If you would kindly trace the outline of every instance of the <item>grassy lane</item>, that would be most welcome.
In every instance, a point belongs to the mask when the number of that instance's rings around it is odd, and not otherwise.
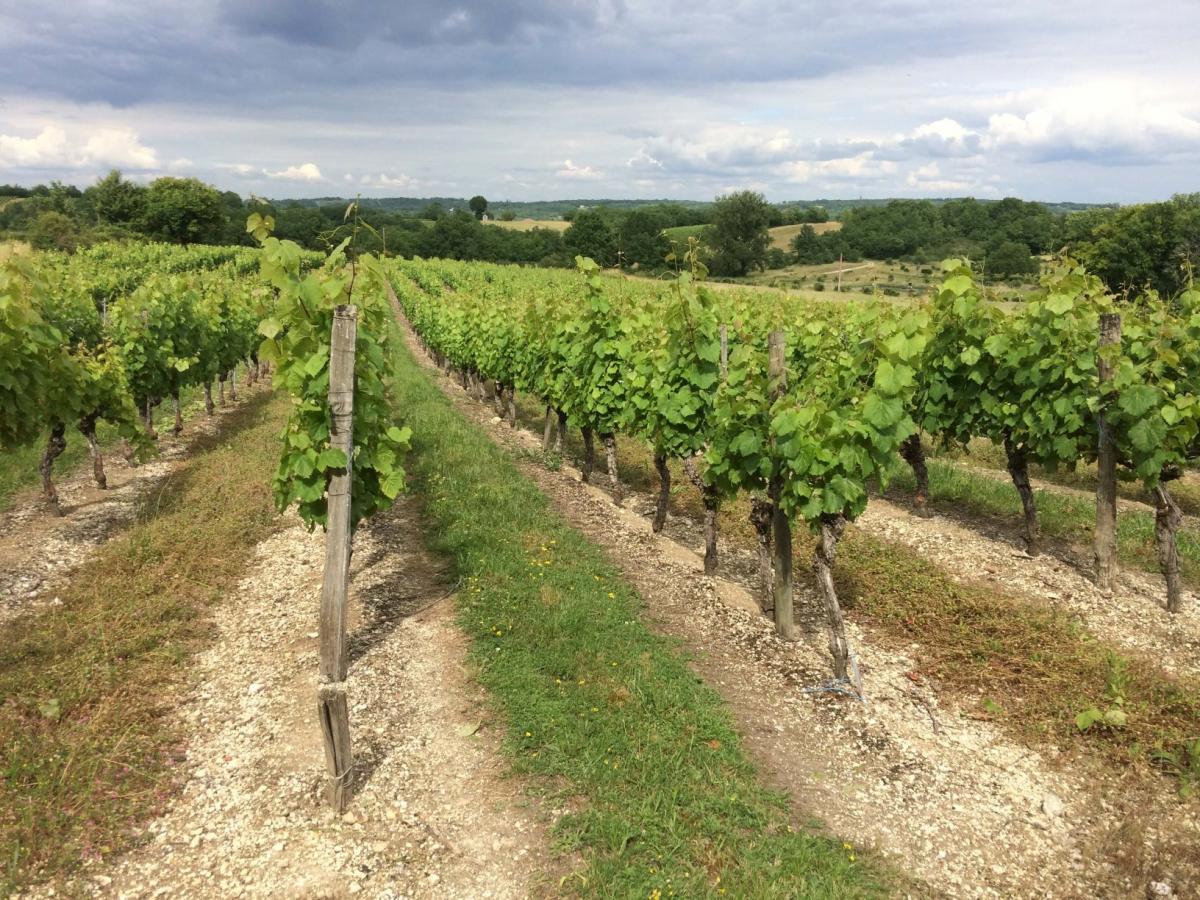
[[[263,391],[231,413],[223,439],[202,438],[192,459],[165,483],[158,498],[146,506],[153,514],[107,545],[58,592],[64,605],[45,614],[24,616],[10,623],[0,647],[0,890],[69,871],[80,863],[128,844],[131,825],[160,807],[171,787],[172,761],[179,738],[167,717],[186,680],[189,658],[207,640],[206,611],[237,585],[255,545],[277,524],[270,488],[287,401]]]
[[[557,833],[564,846],[581,852],[587,866],[564,881],[563,890],[593,896],[642,898],[689,897],[852,897],[883,892],[882,871],[836,840],[792,825],[785,799],[762,788],[741,750],[730,713],[716,693],[695,678],[676,647],[650,631],[640,620],[640,601],[598,549],[553,514],[546,499],[505,454],[462,417],[401,348],[396,364],[400,403],[415,436],[411,469],[416,490],[424,497],[432,547],[452,557],[463,580],[458,618],[472,640],[472,656],[480,681],[492,691],[508,724],[507,746],[519,771],[538,776],[574,810],[561,820]]]

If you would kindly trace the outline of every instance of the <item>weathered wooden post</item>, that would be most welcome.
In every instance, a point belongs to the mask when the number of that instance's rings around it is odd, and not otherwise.
[[[335,312],[331,335],[329,401],[331,416],[331,447],[343,451],[347,460],[345,468],[334,472],[327,487],[327,522],[326,551],[319,626],[320,654],[318,709],[324,744],[328,777],[326,794],[329,802],[337,814],[343,811],[350,796],[353,773],[345,680],[347,673],[346,635],[348,574],[352,536],[350,523],[353,440],[354,365],[357,323],[355,306],[339,306]]]
[[[1121,318],[1119,314],[1107,313],[1100,316],[1097,369],[1101,402],[1098,417],[1098,473],[1095,534],[1094,539],[1094,572],[1096,585],[1106,594],[1111,594],[1115,586],[1117,574],[1116,545],[1116,448],[1105,413],[1106,393],[1113,379],[1115,370],[1115,350],[1109,348],[1119,347],[1121,339]]]
[[[792,589],[792,539],[790,523],[782,507],[783,478],[777,473],[770,478],[768,491],[772,507],[773,557],[772,561],[774,618],[777,634],[785,640],[793,640],[795,636]],[[770,400],[772,404],[786,391],[787,385],[785,343],[784,333],[779,329],[769,334],[769,358],[768,375],[770,391]]]

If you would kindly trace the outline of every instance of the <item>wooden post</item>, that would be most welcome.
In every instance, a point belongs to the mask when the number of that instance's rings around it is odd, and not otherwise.
[[[774,618],[777,634],[786,641],[795,639],[793,615],[792,578],[792,539],[790,523],[782,508],[783,478],[777,474],[770,479],[768,492],[772,506],[772,516],[773,556],[772,560],[773,578],[772,596],[774,608]],[[787,385],[784,332],[777,330],[769,334],[769,360],[768,375],[770,390],[770,402],[774,403],[785,392]]]
[[[1106,395],[1114,376],[1116,350],[1108,348],[1119,347],[1121,339],[1121,319],[1119,314],[1107,313],[1101,315],[1097,362],[1100,402],[1098,418],[1098,462],[1097,507],[1094,543],[1094,573],[1097,586],[1106,594],[1111,595],[1116,582],[1117,571],[1116,548],[1116,448],[1105,414]]]
[[[346,651],[347,585],[352,535],[350,522],[353,439],[352,433],[356,331],[356,307],[340,305],[335,312],[331,337],[329,400],[331,415],[331,447],[345,452],[347,462],[346,468],[334,471],[327,489],[327,526],[326,551],[319,626],[320,652],[318,710],[324,743],[327,771],[327,799],[337,814],[343,811],[350,796],[353,774],[345,683],[348,663]]]

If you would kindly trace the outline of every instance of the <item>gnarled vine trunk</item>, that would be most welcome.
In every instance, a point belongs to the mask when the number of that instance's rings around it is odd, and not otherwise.
[[[506,389],[505,399],[506,405],[506,413],[508,424],[513,428],[517,428],[517,410],[515,402],[515,387],[509,385]]]
[[[927,506],[928,492],[928,471],[920,434],[916,433],[912,435],[901,444],[900,455],[911,468],[913,472],[915,481],[914,506],[919,510],[923,510]]]
[[[82,418],[78,424],[79,430],[84,436],[88,444],[93,466],[93,476],[98,487],[103,490],[107,488],[107,481],[102,456],[96,436],[96,414],[91,414]]]
[[[172,392],[172,399],[174,415],[174,422],[172,430],[173,434],[178,435],[182,433],[183,427],[181,404],[179,396],[179,391],[176,387]]]
[[[1156,513],[1155,520],[1155,537],[1161,570],[1166,580],[1167,596],[1167,611],[1178,614],[1182,604],[1182,591],[1176,535],[1183,518],[1182,511],[1163,482],[1159,482],[1154,491]]]
[[[561,410],[556,410],[557,420],[557,430],[554,443],[554,452],[561,455],[564,450],[564,442],[568,427],[568,417],[566,413]]]
[[[554,420],[552,407],[547,403],[545,410],[543,441],[543,452],[546,453],[550,452],[552,445],[554,426]]]
[[[837,595],[832,573],[838,543],[845,529],[846,521],[841,515],[831,516],[821,516],[819,537],[814,556],[814,571],[825,603],[829,632],[829,643],[835,677],[839,679],[847,679],[849,649],[844,620]]]
[[[44,496],[53,514],[59,516],[63,515],[59,502],[58,494],[52,479],[53,464],[56,458],[63,453],[66,448],[65,431],[66,426],[62,423],[56,423],[52,425],[49,437],[39,465],[43,486]]]
[[[590,483],[590,479],[595,465],[595,458],[594,437],[591,427],[581,427],[581,432],[584,448],[584,454],[581,469],[581,480],[585,483]]]
[[[210,417],[214,415],[214,407],[211,382],[206,382],[204,385],[204,400],[206,415]]]
[[[1024,540],[1028,554],[1035,557],[1040,551],[1040,532],[1034,495],[1029,476],[1027,451],[1006,435],[1004,441],[1007,464],[1007,469],[1020,497],[1024,514]]]
[[[705,545],[704,566],[705,575],[715,575],[718,567],[717,524],[716,520],[719,504],[719,498],[715,488],[705,483],[696,466],[696,457],[690,457],[683,460],[684,469],[689,479],[701,493],[704,512]]]
[[[621,484],[619,480],[617,468],[616,441],[614,434],[609,433],[601,436],[606,456],[607,470],[612,483],[612,490],[614,502],[619,506],[623,501],[623,493]]]
[[[152,439],[157,441],[158,435],[153,424],[153,408],[155,404],[151,399],[147,399],[145,403],[143,417],[146,433]]]
[[[654,456],[654,465],[660,481],[659,490],[656,503],[655,513],[652,524],[653,533],[661,533],[665,525],[668,509],[671,478],[666,455],[657,452]]]
[[[227,373],[222,373],[218,376],[219,392],[219,404],[223,409],[227,404],[225,387],[227,379]]]
[[[759,592],[759,605],[764,613],[773,612],[773,598],[772,538],[773,506],[770,501],[754,496],[751,501],[750,521],[755,531],[758,554]]]
[[[229,376],[230,388],[230,398],[231,402],[236,402],[238,399],[236,381],[236,368],[230,370]]]

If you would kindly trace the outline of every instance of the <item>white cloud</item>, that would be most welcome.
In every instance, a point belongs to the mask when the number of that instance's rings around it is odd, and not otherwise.
[[[71,135],[58,125],[46,125],[34,138],[0,134],[0,168],[45,169],[49,168],[78,169],[114,167],[139,171],[158,168],[156,150],[142,144],[136,132],[128,128],[99,128],[86,135]]]
[[[905,183],[910,187],[922,192],[951,193],[962,193],[970,190],[971,186],[970,182],[963,180],[943,177],[939,163],[935,161],[910,171],[906,176]]]
[[[874,180],[893,175],[897,170],[897,165],[894,161],[876,159],[873,152],[869,151],[849,157],[816,161],[800,160],[784,164],[781,168],[781,173],[789,182],[804,183],[814,181],[847,180]]]
[[[311,182],[320,182],[325,180],[317,166],[312,163],[305,163],[298,165],[292,165],[280,171],[265,171],[266,176],[273,179],[281,180]]]
[[[420,188],[420,181],[404,174],[400,174],[396,176],[391,176],[381,173],[375,176],[365,175],[360,178],[362,184],[373,187],[409,190]]]
[[[602,173],[587,165],[581,166],[577,166],[568,158],[555,173],[556,177],[575,180],[596,180],[603,177]]]
[[[999,150],[1018,149],[1039,158],[1060,159],[1110,157],[1115,161],[1138,159],[1152,161],[1166,154],[1177,153],[1200,156],[1200,116],[1177,101],[1135,84],[1092,82],[1061,89],[1030,92],[1005,99],[1000,105],[1011,109],[990,114],[985,137],[986,146]]]
[[[194,161],[185,157],[180,157],[167,164],[167,169],[174,172],[187,170],[193,168],[195,165]]]

